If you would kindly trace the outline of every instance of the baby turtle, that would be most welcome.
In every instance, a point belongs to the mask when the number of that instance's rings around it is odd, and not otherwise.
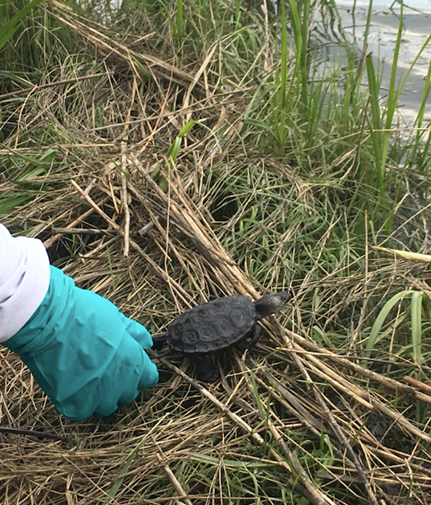
[[[196,364],[198,379],[207,382],[213,382],[219,378],[219,370],[212,362],[212,353],[229,347],[245,339],[250,338],[249,349],[256,344],[260,336],[260,327],[256,322],[281,310],[292,297],[289,292],[282,291],[280,292],[266,295],[254,302],[242,295],[223,297],[214,300],[197,306],[175,317],[165,333],[152,338],[154,342],[153,349],[159,349],[166,343],[173,349],[193,357]]]

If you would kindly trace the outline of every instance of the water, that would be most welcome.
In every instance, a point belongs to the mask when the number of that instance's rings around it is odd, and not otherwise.
[[[409,8],[418,9],[422,11],[429,9],[431,10],[431,0],[412,0],[410,1],[404,2],[404,6]],[[387,8],[391,7],[393,5],[395,9],[398,5],[394,2],[389,2],[386,0],[373,0],[373,4],[374,8],[384,7]],[[352,8],[354,4],[353,0],[340,0],[335,2],[338,5],[346,5]],[[359,0],[356,2],[356,6],[364,6],[368,7],[370,3],[369,0]]]
[[[399,24],[399,5],[389,3],[383,0],[374,0],[368,41],[368,51],[373,53],[375,67],[383,68],[382,96],[389,87],[390,75],[394,50]],[[431,33],[431,0],[413,0],[404,5],[404,26],[401,46],[399,55],[397,80],[403,78]],[[407,80],[399,101],[401,108],[402,119],[407,123],[414,120],[419,109],[422,98],[426,76],[431,59],[431,42],[423,51]],[[350,40],[361,52],[363,45],[369,1],[357,1],[354,8],[354,1],[338,0],[337,4],[341,18],[342,25]],[[425,118],[431,120],[431,97],[429,96],[426,103]]]

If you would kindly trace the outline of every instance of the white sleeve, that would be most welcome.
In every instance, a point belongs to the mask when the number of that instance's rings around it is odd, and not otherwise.
[[[48,291],[50,275],[48,254],[40,240],[23,237],[13,238],[5,226],[0,223],[0,342],[4,342],[22,328],[39,306]]]

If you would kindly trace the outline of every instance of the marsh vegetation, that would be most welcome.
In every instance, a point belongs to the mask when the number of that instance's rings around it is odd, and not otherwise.
[[[218,296],[240,293],[254,298],[266,292],[292,288],[295,296],[289,308],[265,325],[258,347],[244,355],[235,350],[220,357],[223,380],[205,387],[193,380],[194,368],[180,355],[156,358],[162,376],[159,385],[107,419],[72,424],[59,416],[16,356],[2,348],[0,356],[1,425],[46,431],[70,437],[71,444],[0,433],[0,502],[62,504],[292,504],[428,503],[431,483],[430,430],[430,272],[429,123],[425,113],[431,73],[427,74],[417,119],[407,128],[397,122],[397,107],[404,83],[396,78],[397,57],[403,41],[402,9],[389,89],[380,95],[380,74],[365,46],[353,48],[338,26],[339,40],[349,58],[346,65],[317,72],[316,58],[322,34],[315,24],[317,10],[330,26],[340,21],[332,1],[290,0],[275,13],[265,4],[225,0],[176,2],[124,0],[117,11],[103,2],[71,3],[8,0],[0,5],[0,220],[16,234],[42,238],[53,262],[80,284],[110,299],[127,315],[143,323],[154,335],[163,331],[176,313]]]

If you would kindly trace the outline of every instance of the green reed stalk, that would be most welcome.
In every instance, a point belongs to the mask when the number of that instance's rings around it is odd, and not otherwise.
[[[182,41],[183,31],[184,26],[183,9],[183,0],[177,0],[176,3],[177,7],[176,24],[176,37],[178,46],[180,46]]]

